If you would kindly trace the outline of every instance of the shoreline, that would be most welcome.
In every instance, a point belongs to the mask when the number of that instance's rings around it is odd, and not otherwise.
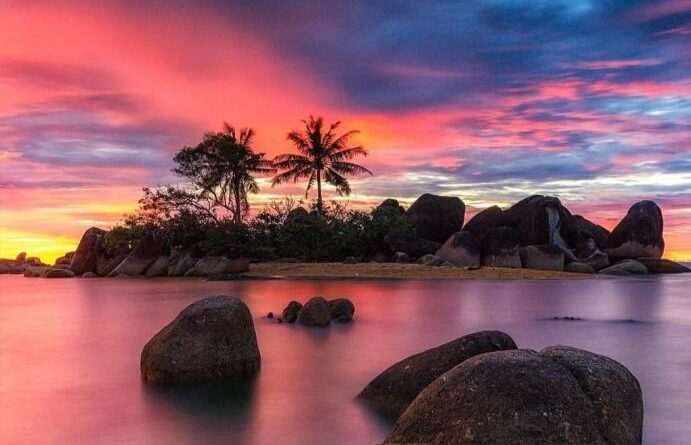
[[[250,271],[245,274],[253,278],[312,279],[337,279],[342,280],[375,279],[400,280],[413,279],[494,279],[498,280],[511,279],[555,280],[562,279],[578,279],[593,278],[593,275],[558,271],[485,267],[470,270],[462,267],[442,267],[430,266],[408,263],[358,263],[354,264],[332,263],[296,263],[264,262],[250,264]]]

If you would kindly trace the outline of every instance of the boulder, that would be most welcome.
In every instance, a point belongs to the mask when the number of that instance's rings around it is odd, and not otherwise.
[[[618,262],[611,266],[606,268],[599,271],[600,274],[613,275],[624,276],[646,274],[648,273],[648,269],[641,263],[635,260],[626,259]]]
[[[444,260],[438,256],[431,254],[426,254],[428,255],[424,255],[416,260],[416,263],[419,264],[427,266],[435,266],[433,267],[440,266],[444,261]]]
[[[485,234],[489,229],[506,225],[503,209],[495,205],[479,212],[468,221],[463,228],[463,230],[472,233],[477,242],[481,243]]]
[[[577,262],[572,262],[565,265],[563,269],[567,272],[576,273],[588,274],[592,274],[596,271],[590,266],[588,264],[576,261]]]
[[[516,349],[516,344],[509,335],[498,331],[482,331],[463,336],[452,341],[409,357],[393,365],[380,374],[369,383],[357,397],[377,412],[391,418],[398,418],[423,389],[444,373],[474,356],[495,351]]]
[[[203,277],[229,273],[240,273],[249,271],[249,262],[247,258],[229,259],[223,256],[205,256],[198,261],[195,265],[184,274],[186,276],[192,276]]]
[[[96,278],[99,276],[96,273],[92,272],[87,272],[82,275],[82,278]]]
[[[527,350],[512,350],[486,353],[470,358],[438,378],[423,390],[402,415],[385,442],[390,443],[464,444],[558,444],[571,445],[594,444],[604,445],[641,443],[642,405],[640,388],[635,378],[621,365],[608,358],[572,348],[555,347],[544,350],[542,354]]]
[[[597,271],[598,270],[608,267],[610,265],[609,256],[598,248],[595,240],[590,237],[587,241],[579,246],[577,254],[577,260],[587,264]]]
[[[285,322],[290,323],[294,323],[297,319],[299,313],[303,306],[300,302],[292,300],[284,309],[282,313],[281,319]]]
[[[122,250],[112,255],[108,255],[104,253],[98,256],[96,272],[98,276],[104,277],[109,275],[128,255],[129,251],[127,250]]]
[[[456,266],[477,267],[481,265],[481,251],[474,238],[472,233],[468,231],[460,231],[450,237],[435,254],[437,256],[451,263]]]
[[[355,308],[354,304],[350,300],[346,298],[336,298],[338,299],[329,300],[328,302],[330,310],[330,319],[334,321],[343,323],[352,321],[354,316]]]
[[[48,266],[29,266],[25,268],[24,272],[24,276],[32,278],[39,277],[43,276],[45,273],[49,268]]]
[[[43,276],[46,278],[71,278],[75,277],[75,273],[72,270],[53,267],[51,267],[44,272]]]
[[[393,230],[385,236],[384,239],[385,244],[387,245],[391,252],[403,252],[411,256],[416,257],[428,254],[435,253],[441,246],[441,244],[437,242],[419,238],[412,232],[404,230]]]
[[[579,215],[565,217],[560,232],[568,245],[577,248],[592,239],[598,248],[604,249],[610,234],[608,230],[601,226],[594,223]]]
[[[170,257],[169,261],[168,274],[170,276],[182,276],[189,270],[193,268],[198,260],[197,256],[194,256],[192,251],[185,251],[183,252],[178,252]]]
[[[445,242],[452,234],[461,230],[463,224],[465,211],[465,206],[462,200],[456,197],[441,196],[430,194],[422,194],[410,207],[406,212],[406,216],[409,222],[414,229],[417,237],[441,243]]]
[[[568,245],[561,235],[560,230],[563,222],[571,216],[569,212],[556,197],[534,195],[521,200],[505,211],[506,225],[517,230],[519,246],[548,244],[557,245],[568,251]]]
[[[167,236],[163,231],[155,230],[149,230],[121,263],[107,275],[111,278],[121,274],[132,276],[141,275],[160,256],[166,253],[165,250],[167,246]]]
[[[65,265],[69,266],[70,263],[75,253],[76,252],[68,252],[63,256],[56,259],[55,264],[56,265]]]
[[[82,275],[83,273],[91,271],[96,272],[98,259],[102,252],[106,231],[95,227],[92,227],[85,231],[69,264],[69,269],[77,275]]]
[[[603,434],[607,444],[638,444],[642,443],[643,404],[641,388],[637,379],[625,366],[608,357],[568,346],[552,346],[542,350],[539,355],[548,358],[566,368],[578,382],[582,390],[594,405],[600,424],[600,430]]]
[[[0,274],[23,274],[27,266],[22,262],[17,262],[16,260],[8,259],[0,259]]]
[[[654,274],[681,273],[691,272],[691,269],[683,265],[673,261],[665,259],[642,258],[638,258],[637,261],[645,266],[649,273]]]
[[[26,258],[25,262],[29,265],[34,266],[40,266],[44,265],[40,259],[39,257],[35,257],[34,256]]]
[[[631,206],[626,215],[610,234],[605,251],[612,259],[633,259],[641,257],[660,259],[664,251],[663,226],[663,219],[661,209],[652,201],[641,201]]]
[[[410,255],[404,252],[399,251],[394,253],[393,257],[393,261],[397,263],[410,263],[411,259]]]
[[[144,274],[145,276],[154,277],[163,276],[167,276],[168,272],[169,262],[169,256],[165,255],[161,255],[147,268]]]
[[[27,255],[27,253],[25,252],[21,252],[16,256],[15,261],[19,262],[23,262],[26,261]]]
[[[541,270],[546,270],[563,271],[565,260],[564,253],[559,247],[551,245],[538,245],[536,246],[527,246],[519,248],[519,252],[521,263],[523,268]]]
[[[320,327],[329,325],[331,309],[327,300],[322,297],[313,297],[300,309],[296,322],[306,326],[316,326]]]
[[[373,213],[377,213],[380,210],[387,209],[394,209],[403,216],[405,214],[405,210],[403,206],[395,199],[390,198],[386,199],[373,210]]]
[[[244,302],[237,298],[222,295],[204,298],[188,306],[169,324],[160,331],[144,346],[141,356],[140,371],[144,382],[160,385],[188,385],[222,381],[241,381],[255,374],[260,366],[260,355],[251,314]]]
[[[519,250],[518,235],[516,230],[506,227],[496,227],[488,230],[485,234],[482,244],[482,255],[481,262],[482,266],[492,267],[521,268],[521,262]]]

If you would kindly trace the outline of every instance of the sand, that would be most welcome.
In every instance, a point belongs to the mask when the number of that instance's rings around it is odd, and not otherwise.
[[[592,275],[555,271],[548,271],[525,269],[514,269],[485,267],[472,270],[459,267],[438,267],[413,264],[387,263],[362,263],[354,264],[332,263],[295,263],[265,262],[251,265],[249,274],[257,276],[295,277],[308,278],[368,279],[372,278],[393,279],[547,279],[583,279]]]

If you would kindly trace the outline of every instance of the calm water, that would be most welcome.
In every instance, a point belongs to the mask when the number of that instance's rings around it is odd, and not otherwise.
[[[133,280],[78,279],[66,280],[27,279],[17,276],[0,276],[0,444],[14,445],[65,444],[226,444],[363,445],[379,443],[390,427],[353,401],[356,394],[373,377],[390,364],[410,354],[480,329],[501,329],[511,334],[521,347],[535,348],[564,343],[606,354],[626,364],[642,382],[645,404],[645,444],[689,444],[691,431],[691,274],[653,278],[547,281],[283,281],[211,282],[181,279]],[[138,367],[141,348],[152,335],[198,297],[221,293],[243,297],[253,312],[263,361],[260,376],[244,393],[200,390],[164,391],[151,389],[140,384]],[[347,296],[356,303],[356,323],[315,330],[272,323],[260,317],[269,311],[279,311],[291,299],[303,300],[312,295]],[[578,322],[547,320],[554,316],[579,316],[587,320]]]

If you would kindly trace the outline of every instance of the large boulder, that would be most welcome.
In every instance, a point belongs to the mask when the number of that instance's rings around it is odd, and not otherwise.
[[[230,259],[223,256],[205,256],[198,261],[195,265],[184,274],[186,276],[193,276],[204,277],[228,273],[241,273],[249,271],[249,261],[245,258]]]
[[[642,258],[638,258],[637,261],[645,266],[649,273],[654,274],[681,273],[686,273],[691,272],[691,269],[679,263],[670,260],[664,259]]]
[[[385,211],[389,209],[392,209],[403,216],[405,213],[405,208],[395,199],[389,198],[386,199],[374,209],[372,213],[375,214],[379,212],[380,210]]]
[[[599,271],[600,274],[622,276],[636,275],[647,274],[649,270],[643,264],[635,260],[626,259],[618,262],[613,265],[603,269]]]
[[[22,274],[25,272],[26,266],[23,262],[18,262],[12,259],[0,259],[0,274]]]
[[[559,345],[549,347],[540,351],[540,355],[550,359],[566,368],[577,381],[583,391],[593,404],[600,422],[600,428],[608,444],[640,444],[642,440],[643,406],[641,387],[635,376],[623,365],[608,357],[572,347]]]
[[[64,255],[65,256],[59,257],[55,260],[55,265],[62,265],[69,266],[70,263],[75,253],[76,252],[69,252]]]
[[[95,227],[90,227],[83,235],[76,250],[73,255],[69,264],[69,269],[77,275],[81,275],[88,271],[96,272],[98,259],[102,252],[106,231]]]
[[[441,376],[424,389],[402,415],[385,443],[466,444],[513,444],[517,445],[552,444],[577,445],[628,445],[641,443],[642,415],[642,401],[640,388],[634,376],[621,365],[605,357],[572,348],[557,347],[545,349],[541,355],[534,351],[520,350],[492,352],[472,357]]]
[[[525,198],[503,212],[507,225],[517,230],[518,234],[518,241],[521,246],[548,244],[559,246],[568,251],[568,245],[561,235],[560,230],[563,222],[571,216],[569,212],[556,197],[536,195]]]
[[[596,272],[592,267],[585,263],[575,261],[565,265],[564,269],[566,272],[586,274],[592,274]]]
[[[479,247],[476,242],[472,233],[468,231],[460,231],[451,236],[436,253],[435,255],[451,263],[456,266],[477,267],[481,265],[481,252]]]
[[[21,252],[16,256],[15,261],[19,262],[23,262],[26,261],[27,257],[27,253],[25,252]]]
[[[24,273],[24,277],[34,278],[43,276],[50,267],[48,266],[29,266],[25,268]]]
[[[549,270],[560,271],[564,270],[565,259],[564,252],[561,248],[553,245],[539,245],[535,246],[529,246],[521,247],[519,251],[521,262],[523,268],[541,270]]]
[[[621,259],[635,259],[641,257],[660,259],[664,251],[663,226],[663,219],[661,209],[652,201],[641,201],[636,203],[628,210],[627,214],[614,229],[607,240],[606,252],[610,258]]]
[[[506,222],[503,210],[495,205],[479,212],[468,221],[462,229],[473,234],[478,243],[481,243],[486,232],[490,229],[497,227],[505,226]]]
[[[608,230],[603,227],[588,220],[580,215],[575,215],[571,216],[567,216],[562,223],[560,231],[561,234],[568,245],[577,249],[592,238],[599,249],[604,249],[610,234]]]
[[[99,276],[104,277],[109,275],[128,255],[129,251],[124,249],[112,254],[108,254],[104,252],[98,257],[97,261],[97,265],[96,274]]]
[[[167,276],[168,272],[169,262],[169,255],[161,255],[147,268],[144,274],[145,276],[152,277]]]
[[[167,245],[167,236],[163,231],[155,230],[149,230],[145,235],[121,263],[108,274],[109,277],[114,277],[120,275],[135,276],[140,275],[155,261],[163,254],[164,256]]]
[[[515,229],[504,227],[496,227],[488,230],[485,234],[482,244],[482,256],[481,260],[482,266],[492,267],[521,268],[521,262],[519,250],[518,235]]]
[[[600,270],[610,266],[609,256],[598,248],[596,241],[590,237],[586,242],[580,245],[577,252],[577,260],[586,264],[587,264],[595,270]]]
[[[420,238],[410,231],[404,230],[393,230],[384,237],[384,241],[391,252],[403,252],[414,257],[418,257],[427,254],[433,254],[442,246],[438,242]]]
[[[184,309],[174,320],[155,335],[143,348],[140,367],[142,378],[148,383],[163,385],[187,385],[221,381],[236,381],[245,379],[256,373],[260,366],[260,355],[252,318],[249,310],[242,300],[228,296],[211,296],[198,301]]]
[[[330,310],[330,319],[336,322],[342,323],[346,323],[352,321],[354,316],[355,307],[351,300],[344,298],[336,298],[338,299],[329,300],[328,302]]]
[[[313,297],[300,309],[296,322],[306,326],[315,326],[320,327],[329,325],[331,310],[328,301],[322,297]]]
[[[406,216],[409,222],[414,229],[417,237],[442,243],[446,241],[452,234],[461,230],[463,224],[465,211],[465,205],[462,200],[457,197],[449,197],[430,194],[422,194],[410,207],[407,211]]]
[[[169,258],[168,275],[171,276],[182,276],[189,270],[193,268],[199,259],[193,250],[187,250],[185,251],[176,251],[172,252]]]
[[[72,270],[59,268],[55,267],[51,267],[43,272],[43,277],[48,278],[71,278],[75,277],[75,273]]]
[[[421,391],[441,375],[463,362],[477,355],[495,351],[516,349],[516,344],[509,335],[498,331],[483,331],[470,334],[436,347],[411,356],[393,365],[380,374],[368,384],[357,397],[376,411],[390,418],[398,418]]]

